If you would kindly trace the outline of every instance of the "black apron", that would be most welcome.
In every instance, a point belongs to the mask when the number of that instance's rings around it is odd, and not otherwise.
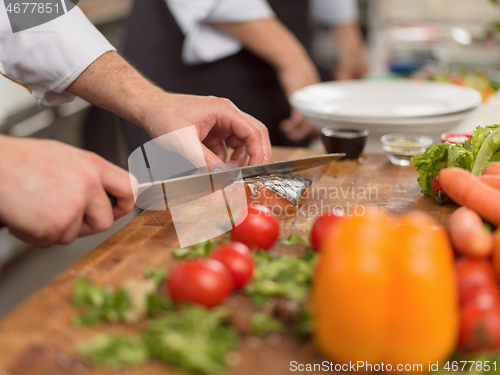
[[[268,64],[245,49],[234,55],[214,62],[190,66],[186,65],[182,62],[181,53],[184,36],[164,0],[136,0],[127,25],[127,35],[124,47],[124,57],[152,81],[167,91],[198,95],[212,95],[228,98],[236,104],[241,110],[250,114],[258,119],[268,127],[272,145],[306,146],[308,140],[297,143],[289,141],[279,129],[279,122],[290,116],[290,106],[280,86],[274,69]],[[280,20],[290,29],[307,48],[310,42],[310,31],[307,23],[308,7],[308,0],[271,0],[270,3]],[[150,139],[146,132],[129,122],[125,122],[124,126],[127,142],[131,152]]]

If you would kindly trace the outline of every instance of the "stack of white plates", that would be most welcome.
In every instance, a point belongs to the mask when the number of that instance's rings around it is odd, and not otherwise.
[[[302,114],[311,124],[319,129],[326,127],[366,129],[370,132],[368,151],[378,150],[380,136],[389,133],[410,133],[427,135],[438,142],[441,134],[450,130],[472,114],[481,103],[481,95],[476,90],[451,84],[407,80],[377,81],[358,81],[326,82],[306,87],[294,93],[290,99],[293,107]]]

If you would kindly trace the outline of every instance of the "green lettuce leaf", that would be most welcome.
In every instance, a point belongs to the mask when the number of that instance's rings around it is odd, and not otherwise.
[[[494,125],[484,128],[478,127],[473,133],[473,151],[475,159],[474,166],[472,170],[472,173],[477,176],[481,175],[482,173],[488,165],[495,161],[499,161],[500,157],[500,125]],[[479,141],[482,141],[480,147],[479,146]]]
[[[472,131],[473,138],[472,139],[472,146],[471,151],[473,152],[474,160],[477,158],[479,151],[487,137],[493,132],[498,129],[500,129],[500,125],[496,124],[497,125],[492,125],[484,127],[480,126],[476,127],[476,129]]]
[[[473,166],[473,152],[464,148],[461,143],[452,144],[447,142],[440,144],[433,144],[427,149],[423,155],[419,156],[414,156],[412,159],[413,165],[417,172],[419,173],[418,182],[421,188],[422,192],[432,197],[436,197],[432,189],[432,181],[434,177],[441,169],[449,167],[459,167],[471,171]]]

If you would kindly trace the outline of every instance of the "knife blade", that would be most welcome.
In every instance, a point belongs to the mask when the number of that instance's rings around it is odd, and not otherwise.
[[[136,205],[141,208],[146,208],[155,203],[164,202],[167,196],[169,200],[207,192],[221,190],[238,179],[244,179],[250,177],[264,176],[276,173],[290,173],[308,169],[328,163],[332,161],[337,160],[345,156],[345,154],[328,154],[324,155],[308,157],[242,167],[237,167],[205,173],[196,173],[191,175],[146,183],[139,184],[139,189],[136,197]]]

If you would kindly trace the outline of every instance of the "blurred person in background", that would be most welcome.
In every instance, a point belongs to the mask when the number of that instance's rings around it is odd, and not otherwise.
[[[310,19],[330,26],[338,47],[339,63],[332,74],[335,79],[352,79],[364,77],[368,69],[361,33],[357,22],[358,12],[356,0],[211,0],[202,2],[194,0],[136,0],[128,22],[124,54],[129,61],[149,78],[166,90],[201,95],[213,95],[227,97],[243,110],[263,122],[269,129],[272,145],[307,146],[314,131],[299,113],[290,108],[288,98],[293,92],[306,86],[320,82],[320,75],[309,55],[313,30]],[[126,138],[131,151],[148,140],[147,134],[125,121]]]
[[[47,23],[15,34],[11,30],[4,3],[0,5],[0,71],[8,78],[27,87],[40,102],[46,105],[55,105],[70,101],[77,95],[138,125],[154,138],[172,131],[195,125],[206,162],[223,162],[226,143],[237,150],[232,159],[233,164],[243,165],[250,155],[249,164],[267,163],[271,157],[271,149],[266,126],[240,110],[226,99],[167,93],[147,80],[120,56],[113,47],[76,7],[66,14]],[[0,226],[7,226],[10,232],[25,242],[43,246],[55,243],[69,243],[78,237],[109,229],[113,221],[132,211],[134,204],[131,182],[128,172],[89,152],[58,142],[0,135]],[[116,205],[111,204],[108,194],[116,198]]]

